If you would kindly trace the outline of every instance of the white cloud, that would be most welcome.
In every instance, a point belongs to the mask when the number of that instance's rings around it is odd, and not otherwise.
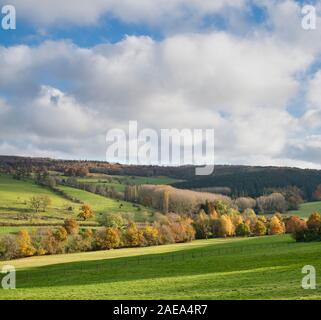
[[[204,0],[200,1],[196,0],[141,0],[137,1],[127,0],[70,0],[66,1],[62,0],[31,0],[27,1],[23,0],[11,0],[10,3],[15,6],[19,15],[24,17],[36,25],[45,26],[56,24],[70,23],[78,25],[95,24],[103,15],[108,14],[118,18],[127,23],[139,23],[158,24],[175,23],[178,19],[181,23],[186,17],[193,18],[199,18],[218,11],[226,7],[233,7],[240,8],[244,4],[245,0]],[[0,0],[0,4],[5,3],[5,0]]]
[[[296,75],[306,69],[314,59],[301,48],[281,43],[273,37],[266,36],[241,39],[226,33],[213,32],[206,34],[189,34],[172,36],[159,43],[148,37],[128,37],[119,43],[103,45],[88,49],[80,48],[69,42],[47,42],[35,47],[22,46],[6,48],[0,46],[0,80],[9,108],[0,119],[2,143],[7,149],[19,147],[21,151],[39,150],[69,157],[103,157],[105,151],[104,134],[112,127],[127,127],[127,120],[138,120],[140,127],[163,128],[215,128],[217,161],[238,163],[246,159],[272,159],[281,157],[297,122],[286,110],[289,101],[298,91],[300,83]]]

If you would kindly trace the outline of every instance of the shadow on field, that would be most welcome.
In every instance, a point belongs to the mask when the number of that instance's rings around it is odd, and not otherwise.
[[[292,264],[299,264],[300,260],[307,261],[313,261],[315,257],[315,250],[305,250],[305,247],[287,238],[277,238],[270,243],[260,242],[253,244],[249,241],[243,241],[232,243],[215,244],[199,248],[184,249],[170,253],[149,254],[138,256],[89,261],[75,262],[46,266],[17,271],[17,288],[26,288],[81,285],[100,283],[111,283],[132,280],[145,280],[166,277],[186,276],[199,275],[209,273],[242,271],[274,267],[279,268],[286,267]]]

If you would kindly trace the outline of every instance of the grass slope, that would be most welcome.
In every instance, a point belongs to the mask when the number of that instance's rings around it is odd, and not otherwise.
[[[321,201],[318,201],[314,202],[308,202],[301,205],[300,206],[298,210],[289,211],[287,214],[291,215],[295,215],[299,216],[303,218],[307,218],[314,212],[320,212],[321,214]]]
[[[33,214],[28,205],[29,200],[33,196],[45,195],[49,196],[52,201],[52,203],[46,212],[41,212],[35,215],[34,216],[34,222],[50,222],[54,223],[72,215],[67,209],[69,206],[74,207],[79,207],[79,206],[68,200],[41,186],[37,185],[31,180],[21,181],[13,179],[11,176],[5,175],[0,175],[0,223],[9,223],[20,224],[29,223],[28,217]]]
[[[305,290],[301,288],[302,275],[301,270],[304,265],[310,264],[316,267],[317,272],[321,273],[321,243],[296,243],[288,236],[235,239],[212,239],[183,244],[133,249],[123,249],[106,252],[96,252],[32,258],[9,262],[18,268],[16,290],[0,290],[0,299],[321,299],[321,282],[319,280],[317,290]]]
[[[135,213],[135,218],[138,222],[141,219],[145,220],[144,212],[151,213],[151,209],[143,207],[142,206],[141,211],[138,211],[136,207],[134,207],[132,203],[124,201],[119,201],[92,193],[82,190],[66,186],[59,186],[58,188],[71,196],[76,198],[92,206],[92,207],[96,214],[105,213]]]

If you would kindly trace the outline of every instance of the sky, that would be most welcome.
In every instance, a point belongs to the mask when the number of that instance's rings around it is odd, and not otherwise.
[[[0,30],[0,154],[77,159],[89,159],[106,160],[106,131],[115,128],[126,129],[130,120],[138,120],[139,127],[159,130],[165,128],[215,129],[215,163],[227,164],[294,166],[304,168],[321,168],[321,1],[267,0],[69,0],[0,0],[0,7],[11,3],[16,9],[16,30]],[[315,6],[317,15],[316,30],[302,29],[302,8],[306,3]]]

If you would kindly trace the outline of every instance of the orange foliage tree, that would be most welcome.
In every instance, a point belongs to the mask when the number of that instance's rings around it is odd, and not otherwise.
[[[307,222],[307,226],[309,230],[317,231],[317,232],[321,230],[321,217],[320,213],[316,212],[312,214],[311,214]]]
[[[275,215],[271,218],[269,228],[269,234],[272,235],[282,234],[285,233],[285,226],[284,224],[277,215]]]
[[[79,226],[78,222],[74,219],[66,219],[64,222],[64,228],[66,229],[67,233],[71,235],[78,234],[79,230]]]
[[[293,233],[301,230],[305,230],[307,227],[306,222],[298,217],[299,216],[291,216],[286,222],[286,233]]]

